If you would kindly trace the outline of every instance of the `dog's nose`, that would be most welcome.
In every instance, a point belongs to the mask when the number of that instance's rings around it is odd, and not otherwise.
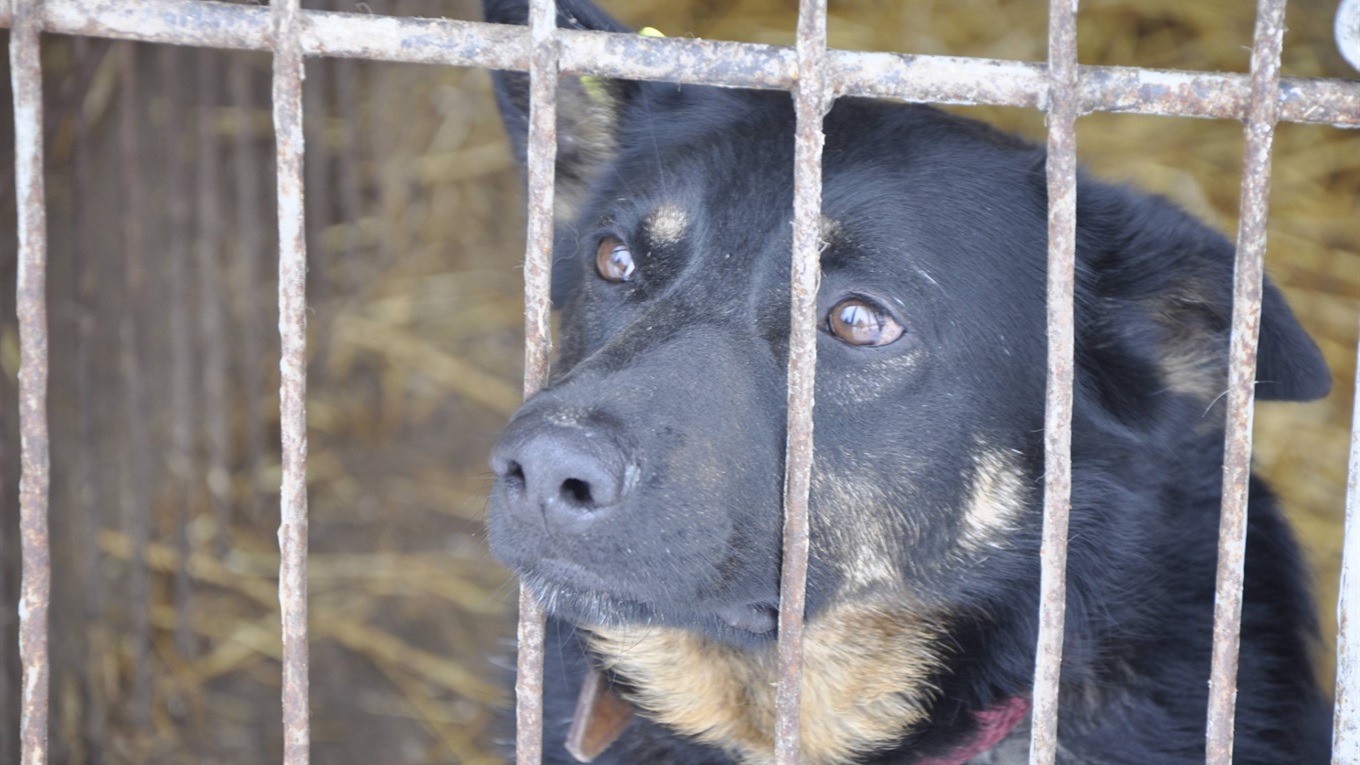
[[[512,429],[492,453],[491,466],[498,478],[509,512],[525,516],[540,515],[550,528],[567,533],[580,533],[609,515],[628,493],[635,473],[621,449],[600,434],[586,428],[540,426]]]

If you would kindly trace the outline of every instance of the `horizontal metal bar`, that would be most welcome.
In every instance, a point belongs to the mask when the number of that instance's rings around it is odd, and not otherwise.
[[[794,48],[756,44],[559,30],[560,66],[567,73],[753,88],[793,90],[797,69]],[[303,54],[528,71],[530,51],[529,32],[525,27],[440,19],[423,19],[302,11],[300,20]],[[1048,69],[1043,63],[875,52],[828,51],[828,83],[838,95],[885,97],[910,101],[1042,108],[1048,99]],[[48,0],[42,8],[42,27],[47,32],[225,48],[268,50],[273,38],[267,7],[187,0]],[[1109,112],[1222,119],[1245,119],[1250,89],[1250,75],[1083,65],[1078,70],[1078,112]],[[1360,127],[1360,82],[1331,79],[1282,78],[1278,95],[1281,121]],[[0,27],[10,26],[10,13],[0,8]]]

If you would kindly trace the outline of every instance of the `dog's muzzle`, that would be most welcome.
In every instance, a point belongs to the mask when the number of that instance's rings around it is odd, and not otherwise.
[[[493,452],[491,466],[503,491],[504,510],[526,521],[543,523],[546,529],[556,533],[579,534],[609,517],[637,483],[638,470],[610,433],[591,425],[562,425],[538,419],[520,421],[511,427]]]

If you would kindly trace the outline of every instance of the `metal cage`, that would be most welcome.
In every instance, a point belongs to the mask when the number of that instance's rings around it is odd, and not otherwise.
[[[525,396],[547,380],[549,336],[548,312],[557,76],[562,73],[791,91],[796,107],[795,205],[783,583],[781,588],[776,762],[798,763],[798,714],[803,602],[808,544],[807,503],[812,452],[812,405],[823,117],[836,97],[852,95],[936,103],[1022,106],[1047,112],[1049,225],[1046,465],[1041,607],[1030,763],[1046,765],[1055,759],[1058,674],[1061,656],[1070,482],[1076,169],[1074,124],[1079,114],[1113,112],[1242,120],[1246,131],[1232,326],[1226,452],[1209,718],[1208,763],[1231,763],[1255,364],[1274,129],[1282,121],[1360,128],[1360,82],[1280,77],[1285,0],[1259,0],[1249,75],[1089,66],[1076,63],[1076,0],[1052,0],[1049,10],[1049,57],[1046,65],[1003,60],[827,50],[825,0],[801,0],[795,48],[693,39],[673,39],[557,29],[554,0],[533,0],[528,28],[465,22],[300,11],[298,0],[279,0],[270,8],[188,0],[16,0],[0,10],[0,26],[10,28],[16,143],[19,257],[17,300],[21,337],[20,416],[22,440],[20,648],[23,670],[21,722],[22,763],[47,762],[48,698],[47,613],[50,601],[45,270],[46,248],[39,40],[41,32],[209,47],[273,51],[274,130],[277,141],[283,456],[280,597],[282,614],[285,764],[301,765],[309,760],[307,594],[306,413],[302,81],[303,56],[326,56],[528,71],[531,79]],[[1360,714],[1352,630],[1345,617],[1357,537],[1351,518],[1359,509],[1360,437],[1360,416],[1352,425],[1333,762],[1360,762]],[[543,612],[532,596],[520,592],[517,762],[526,765],[541,760]]]

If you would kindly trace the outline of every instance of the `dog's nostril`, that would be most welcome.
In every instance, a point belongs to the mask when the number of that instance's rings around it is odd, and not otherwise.
[[[503,474],[502,478],[511,489],[517,491],[521,491],[526,488],[527,483],[524,471],[522,465],[518,462],[512,460],[509,461]]]
[[[590,484],[585,481],[574,478],[570,478],[563,481],[561,488],[561,495],[564,500],[576,506],[588,508],[594,505],[594,501]]]

